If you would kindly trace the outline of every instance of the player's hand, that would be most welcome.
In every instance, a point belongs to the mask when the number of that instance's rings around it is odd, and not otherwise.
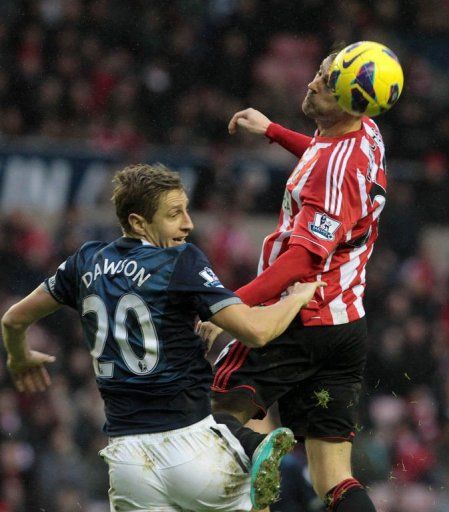
[[[293,294],[298,295],[303,299],[304,305],[307,305],[309,301],[313,298],[317,288],[327,286],[327,283],[323,281],[314,281],[316,282],[301,283],[297,282],[293,285],[289,287],[287,291],[289,295]]]
[[[18,391],[23,392],[28,392],[33,393],[46,390],[51,384],[51,379],[44,365],[46,363],[51,363],[55,361],[55,357],[41,352],[30,350],[24,359],[15,360],[8,356],[7,365]]]
[[[260,112],[252,108],[249,108],[235,113],[228,125],[228,130],[231,135],[236,134],[238,127],[244,128],[251,133],[256,134],[265,134],[266,131],[271,122],[270,119]]]
[[[199,321],[196,327],[196,331],[205,343],[206,345],[206,355],[211,349],[213,344],[218,337],[223,331],[222,329],[211,322],[203,322]]]

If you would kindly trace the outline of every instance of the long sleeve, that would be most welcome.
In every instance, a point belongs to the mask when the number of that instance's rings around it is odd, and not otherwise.
[[[276,142],[293,154],[299,158],[301,157],[311,142],[312,138],[294,131],[288,129],[276,123],[271,123],[268,127],[264,135],[269,138],[271,142]]]
[[[271,265],[252,281],[246,285],[238,289],[235,293],[244,303],[250,306],[258,305],[277,297],[292,284],[298,281],[303,281],[320,271],[322,259],[308,250],[304,247],[299,245],[292,246]]]

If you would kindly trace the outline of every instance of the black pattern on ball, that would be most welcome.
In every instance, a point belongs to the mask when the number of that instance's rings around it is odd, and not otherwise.
[[[399,85],[397,84],[393,84],[392,86],[391,84],[389,98],[387,103],[390,105],[392,105],[398,100],[399,96]]]
[[[329,77],[328,84],[328,85],[333,92],[337,91],[336,90],[336,84],[341,72],[340,70],[333,70]]]
[[[355,112],[357,112],[361,114],[365,112],[367,107],[368,107],[369,102],[357,88],[353,88],[352,90],[351,88],[351,109]]]
[[[362,65],[358,71],[357,75],[353,83],[357,83],[365,92],[375,100],[376,100],[376,93],[374,87],[375,63],[371,61]]]

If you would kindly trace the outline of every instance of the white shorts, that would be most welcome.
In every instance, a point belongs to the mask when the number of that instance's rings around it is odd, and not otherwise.
[[[132,512],[137,511],[170,512],[192,511],[197,512],[222,511],[235,512],[246,512],[251,510],[250,494],[249,461],[240,444],[225,425],[217,424],[211,415],[203,420],[188,427],[161,433],[133,435],[110,438],[109,445],[99,453],[109,465],[110,488],[109,493],[111,512]]]

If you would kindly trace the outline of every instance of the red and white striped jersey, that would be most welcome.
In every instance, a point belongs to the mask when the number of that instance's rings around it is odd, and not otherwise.
[[[300,313],[304,325],[331,325],[347,323],[363,317],[365,312],[362,301],[365,287],[365,268],[377,237],[379,216],[385,204],[386,187],[385,152],[382,138],[375,122],[368,118],[363,118],[361,130],[336,138],[325,138],[316,134],[288,179],[277,229],[264,240],[258,271],[259,275],[293,244],[302,245],[310,251],[321,256],[323,262],[320,274],[313,276],[309,280],[319,279],[327,282],[327,287],[318,289],[313,300]]]

